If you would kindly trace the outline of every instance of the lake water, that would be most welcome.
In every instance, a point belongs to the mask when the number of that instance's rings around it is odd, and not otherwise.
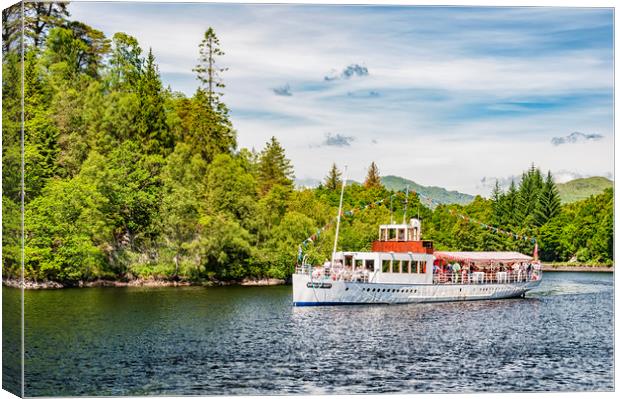
[[[73,289],[26,292],[26,396],[121,395],[352,393],[514,391],[613,391],[613,274],[546,273],[540,288],[519,299],[456,303],[373,306],[293,308],[291,304],[292,290],[290,286],[267,287],[107,288]],[[20,291],[3,287],[4,303],[14,302]]]

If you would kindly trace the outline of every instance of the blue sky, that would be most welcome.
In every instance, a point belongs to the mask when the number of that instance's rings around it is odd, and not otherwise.
[[[137,37],[145,51],[152,46],[165,84],[191,96],[198,84],[193,73],[203,32],[211,25],[216,31],[226,54],[220,63],[229,69],[223,76],[226,86],[224,100],[229,106],[241,146],[259,150],[273,134],[283,143],[300,179],[322,179],[332,163],[349,166],[349,177],[362,180],[371,161],[376,161],[382,174],[396,174],[426,185],[436,185],[469,193],[488,195],[494,178],[504,179],[517,175],[534,163],[555,173],[559,182],[572,177],[600,175],[611,177],[613,167],[613,10],[602,8],[548,8],[444,7],[115,3],[72,2],[69,8],[73,17],[104,31],[110,37],[119,30]]]

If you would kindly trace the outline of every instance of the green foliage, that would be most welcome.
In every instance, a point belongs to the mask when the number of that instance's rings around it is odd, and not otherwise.
[[[225,54],[221,48],[219,40],[213,28],[209,27],[205,32],[204,37],[199,46],[199,62],[193,70],[197,74],[197,78],[201,83],[206,92],[209,107],[214,110],[217,109],[217,105],[221,103],[220,99],[223,94],[220,90],[226,87],[220,76],[221,73],[227,70],[227,68],[222,68],[217,66],[217,58]]]
[[[370,166],[365,180],[363,185],[367,188],[378,188],[382,186],[378,168],[374,161],[373,161]]]
[[[325,187],[330,190],[336,190],[340,188],[342,184],[341,173],[334,162],[329,172],[325,179]]]
[[[76,178],[67,181],[51,180],[41,195],[28,204],[25,214],[25,262],[25,273],[28,278],[74,282],[84,279],[106,276],[104,249],[110,234],[110,224],[105,214],[107,200],[97,189],[95,185],[82,178]]]
[[[539,195],[539,199],[535,213],[535,223],[539,226],[543,225],[560,213],[560,199],[557,188],[553,180],[550,172],[548,172],[547,176]]]
[[[275,185],[280,185],[292,188],[294,179],[293,168],[290,161],[285,157],[284,149],[276,138],[272,137],[260,155],[258,163],[258,179],[259,189],[262,194],[267,193]]]

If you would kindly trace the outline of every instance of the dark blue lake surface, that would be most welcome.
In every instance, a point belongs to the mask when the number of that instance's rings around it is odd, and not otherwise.
[[[104,395],[255,394],[334,393],[613,390],[613,274],[546,273],[540,288],[521,299],[455,303],[375,306],[293,308],[291,303],[292,287],[150,288],[97,288],[26,292],[26,396]],[[19,291],[3,288],[3,296],[19,295]]]

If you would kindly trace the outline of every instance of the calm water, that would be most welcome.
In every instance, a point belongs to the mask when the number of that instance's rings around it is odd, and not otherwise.
[[[74,289],[26,292],[26,396],[49,395],[242,394],[517,391],[613,390],[613,278],[611,274],[547,273],[541,286],[524,299],[417,305],[295,308],[291,306],[291,287],[160,288],[154,289],[128,288]],[[5,302],[20,294],[17,290],[3,288]]]

